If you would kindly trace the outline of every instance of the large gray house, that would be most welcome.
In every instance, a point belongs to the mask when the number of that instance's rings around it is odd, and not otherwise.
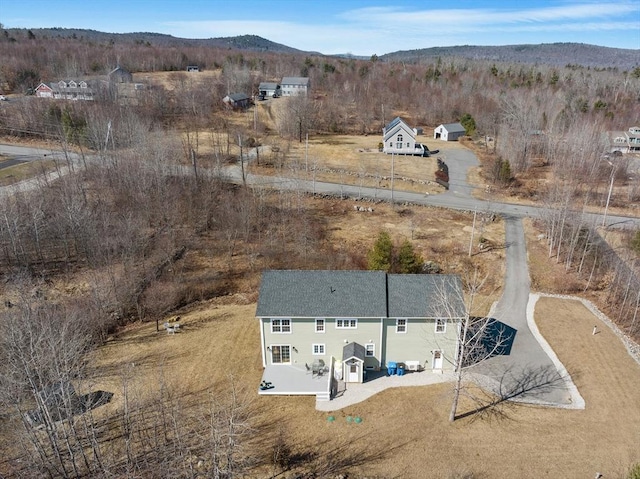
[[[379,271],[324,271],[272,270],[263,272],[256,313],[259,322],[261,342],[261,357],[264,370],[260,394],[311,394],[320,399],[330,399],[336,381],[362,382],[366,370],[383,370],[395,363],[403,363],[407,370],[437,372],[453,369],[457,358],[459,326],[466,313],[460,278],[453,275],[409,275],[389,274]]]
[[[290,96],[305,95],[309,92],[310,86],[310,81],[308,77],[283,77],[281,83],[283,96]]]

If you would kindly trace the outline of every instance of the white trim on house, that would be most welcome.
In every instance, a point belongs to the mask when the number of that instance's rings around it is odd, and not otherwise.
[[[397,318],[396,321],[396,333],[404,334],[407,333],[408,327],[408,319],[406,318]]]
[[[375,343],[365,343],[365,357],[375,357]]]
[[[335,321],[335,328],[338,329],[357,329],[358,323],[358,319],[356,318],[336,318]]]
[[[437,371],[442,371],[444,368],[444,353],[442,349],[436,349],[432,351],[432,370]],[[435,356],[440,355],[437,357]]]
[[[292,348],[290,344],[272,344],[266,349],[270,351],[271,361],[271,365],[288,365],[292,364],[291,355]],[[284,361],[274,362],[274,354],[276,354],[276,348],[281,348],[279,353],[281,360],[287,356],[288,361]],[[285,350],[284,347],[288,351],[287,355],[283,354]]]
[[[260,323],[260,337],[261,345],[264,345],[265,343],[264,331],[266,320],[265,320],[261,318]],[[262,351],[262,355],[261,353],[262,358],[263,368],[267,366],[266,357],[266,351],[264,347],[261,348]]]
[[[271,334],[292,334],[292,323],[291,318],[271,318],[270,324],[271,326]]]

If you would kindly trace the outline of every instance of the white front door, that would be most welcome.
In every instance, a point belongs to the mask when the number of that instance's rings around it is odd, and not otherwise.
[[[441,350],[434,350],[433,352],[432,369],[435,370],[441,370],[443,367],[443,355]]]
[[[359,367],[360,367],[358,363],[353,363],[355,364],[349,364],[348,367],[348,377],[347,382],[359,382]]]

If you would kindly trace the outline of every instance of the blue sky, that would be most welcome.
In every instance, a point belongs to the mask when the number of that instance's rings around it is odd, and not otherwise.
[[[302,50],[317,51],[325,54],[348,53],[367,56],[402,50],[455,45],[496,45],[574,42],[621,48],[640,49],[640,0],[617,0],[594,2],[586,0],[550,1],[459,0],[454,2],[439,2],[420,0],[274,0],[110,0],[106,2],[91,0],[0,0],[0,21],[6,28],[44,28],[48,27],[83,28],[115,33],[144,32],[164,33],[183,38],[206,38],[253,34]]]

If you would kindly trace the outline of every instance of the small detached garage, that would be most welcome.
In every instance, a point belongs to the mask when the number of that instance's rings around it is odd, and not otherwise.
[[[448,124],[442,124],[434,129],[434,139],[440,139],[444,141],[457,141],[458,139],[466,134],[466,130],[461,123],[450,123]]]

